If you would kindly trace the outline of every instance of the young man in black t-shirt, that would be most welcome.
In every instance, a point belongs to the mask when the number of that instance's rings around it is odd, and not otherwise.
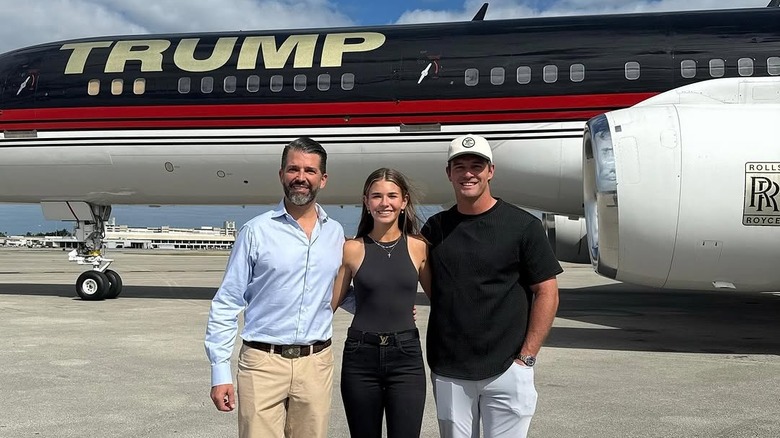
[[[421,232],[430,244],[429,262],[432,272],[431,310],[427,335],[427,358],[431,369],[440,433],[443,438],[477,438],[482,421],[485,438],[525,437],[535,410],[537,394],[533,382],[533,365],[552,324],[558,305],[557,275],[563,271],[551,250],[540,221],[525,211],[492,196],[489,183],[494,174],[492,151],[486,139],[475,134],[455,138],[450,145],[446,172],[455,192],[456,206],[430,217]]]

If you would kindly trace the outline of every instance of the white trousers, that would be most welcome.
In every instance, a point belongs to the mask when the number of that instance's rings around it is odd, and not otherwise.
[[[485,438],[526,438],[531,419],[535,411],[537,395],[534,385],[534,373],[533,368],[520,365],[515,362],[501,375],[476,381],[448,378],[431,373],[440,433],[441,438],[479,438],[481,420]]]

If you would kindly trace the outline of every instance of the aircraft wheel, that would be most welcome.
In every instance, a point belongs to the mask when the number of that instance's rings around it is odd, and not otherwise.
[[[104,296],[105,299],[113,299],[117,298],[120,294],[122,290],[123,285],[122,280],[119,274],[115,271],[108,269],[104,273],[108,279],[109,283],[109,287],[108,291]]]
[[[80,298],[84,300],[103,300],[110,287],[110,283],[108,278],[104,273],[97,271],[86,271],[79,276],[76,283],[76,291]]]

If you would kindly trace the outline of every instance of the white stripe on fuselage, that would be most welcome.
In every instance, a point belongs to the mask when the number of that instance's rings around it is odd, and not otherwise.
[[[104,204],[255,204],[276,202],[280,196],[278,174],[282,146],[298,136],[309,136],[322,143],[329,155],[328,168],[330,179],[320,198],[323,203],[358,204],[364,177],[378,167],[394,167],[408,175],[422,191],[424,203],[448,203],[452,201],[452,191],[445,173],[446,153],[450,140],[457,135],[471,133],[484,135],[492,144],[497,171],[493,186],[494,193],[516,204],[568,214],[578,214],[581,207],[581,132],[584,122],[557,122],[467,125],[446,125],[427,131],[412,127],[386,127],[165,130],[75,131],[36,132],[35,137],[0,138],[0,202],[39,202],[43,200],[83,200]]]

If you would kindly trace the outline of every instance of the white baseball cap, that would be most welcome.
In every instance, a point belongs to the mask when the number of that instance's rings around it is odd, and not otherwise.
[[[469,154],[477,155],[486,159],[492,163],[492,150],[488,142],[484,137],[476,135],[469,134],[462,136],[456,137],[450,144],[448,152],[448,162],[457,157],[462,155]]]

